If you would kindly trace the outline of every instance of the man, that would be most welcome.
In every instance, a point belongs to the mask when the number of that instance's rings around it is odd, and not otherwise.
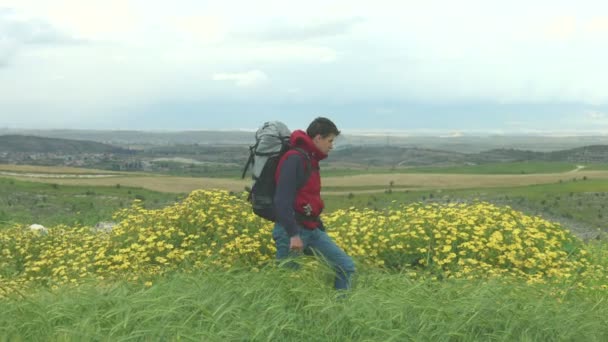
[[[285,153],[278,163],[275,179],[277,185],[274,201],[277,218],[273,233],[277,251],[277,259],[280,260],[301,252],[315,253],[323,257],[332,267],[336,271],[335,288],[339,290],[350,289],[352,275],[355,271],[353,260],[326,234],[323,224],[319,216],[324,208],[324,203],[321,197],[321,183],[319,167],[319,161],[325,159],[333,148],[334,140],[340,133],[335,124],[327,118],[318,117],[309,126],[306,132],[298,129],[291,134],[290,141],[292,149]],[[297,186],[305,181],[303,185]]]

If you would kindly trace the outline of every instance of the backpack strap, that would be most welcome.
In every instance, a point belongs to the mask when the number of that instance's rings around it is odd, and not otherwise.
[[[252,145],[249,147],[250,153],[249,157],[245,165],[242,175],[242,179],[244,179],[248,170],[249,166],[253,164],[255,155],[255,151],[259,143],[259,141],[257,141],[255,145]]]
[[[313,169],[312,165],[312,161],[308,152],[301,148],[297,147],[292,147],[291,149],[296,151],[304,157],[305,165],[304,164],[305,171],[305,175],[301,182],[297,183],[297,189],[301,188],[306,184],[312,173]],[[295,210],[295,218],[297,222],[308,221],[313,221],[320,222],[320,216],[307,216]]]
[[[308,152],[301,148],[297,147],[293,147],[292,149],[296,151],[300,154],[304,156],[305,163],[304,167],[305,171],[305,176],[303,179],[297,186],[298,189],[302,188],[307,182],[309,178],[312,173],[312,162],[308,153]]]

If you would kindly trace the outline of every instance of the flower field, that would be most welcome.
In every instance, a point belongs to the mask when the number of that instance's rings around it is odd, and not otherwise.
[[[42,286],[54,289],[67,285],[77,285],[92,279],[105,282],[117,279],[142,282],[148,286],[154,277],[176,271],[185,272],[206,268],[225,269],[244,267],[256,271],[272,263],[275,250],[271,236],[272,224],[257,217],[251,212],[249,204],[240,196],[223,191],[199,191],[193,192],[182,202],[157,210],[145,210],[137,201],[129,208],[115,213],[118,224],[110,233],[98,232],[89,227],[52,226],[46,234],[30,231],[24,226],[3,227],[0,231],[0,297],[22,292],[31,287]],[[572,282],[578,286],[606,290],[606,269],[594,260],[584,244],[561,226],[536,217],[527,216],[508,207],[498,207],[488,203],[479,202],[467,204],[430,205],[414,204],[400,207],[397,203],[382,211],[351,208],[326,214],[322,217],[329,234],[353,257],[360,268],[370,267],[405,273],[411,278],[426,278],[430,279],[461,278],[471,279],[499,277],[517,278],[531,283]]]

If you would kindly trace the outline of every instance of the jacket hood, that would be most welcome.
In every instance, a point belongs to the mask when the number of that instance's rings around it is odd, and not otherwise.
[[[326,159],[328,155],[323,153],[317,148],[312,140],[307,133],[302,130],[296,130],[291,134],[290,141],[291,146],[301,148],[309,152],[315,159],[320,160]]]

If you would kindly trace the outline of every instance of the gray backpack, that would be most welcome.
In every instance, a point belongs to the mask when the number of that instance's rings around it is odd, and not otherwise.
[[[255,136],[255,144],[250,146],[250,153],[249,158],[243,170],[242,178],[244,178],[251,165],[253,184],[249,190],[248,200],[252,203],[253,212],[257,215],[261,217],[274,222],[276,218],[274,207],[274,195],[276,190],[275,177],[277,166],[283,154],[292,148],[289,143],[291,132],[284,123],[277,121],[265,122],[262,127],[257,130]],[[305,158],[307,164],[305,168],[306,178],[296,186],[301,188],[306,182],[310,175],[311,167],[311,162],[307,153],[299,148],[293,148],[300,152]]]

